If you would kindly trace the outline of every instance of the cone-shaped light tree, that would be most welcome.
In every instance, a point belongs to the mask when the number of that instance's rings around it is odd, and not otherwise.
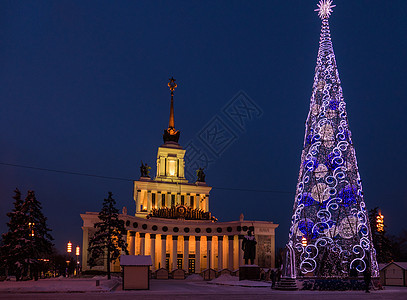
[[[320,277],[348,277],[351,269],[355,269],[359,272],[363,272],[366,268],[371,271],[373,276],[378,276],[378,269],[371,234],[355,152],[347,117],[346,106],[343,96],[333,48],[328,20],[334,6],[330,0],[320,0],[317,10],[322,21],[322,26],[309,113],[306,123],[304,143],[291,225],[285,260],[285,276],[294,278],[309,274]]]

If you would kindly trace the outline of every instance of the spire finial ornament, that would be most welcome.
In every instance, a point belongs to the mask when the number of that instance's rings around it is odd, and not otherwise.
[[[320,18],[323,19],[328,19],[333,11],[332,8],[336,6],[337,5],[332,5],[333,1],[331,0],[320,0],[318,6],[317,4],[318,8],[313,11],[317,11]]]
[[[174,94],[174,91],[177,86],[178,85],[174,82],[177,81],[172,77],[170,77],[168,84],[169,89],[170,87],[171,94],[171,98],[170,115],[168,129],[164,130],[163,138],[165,143],[170,141],[178,143],[180,132],[176,130],[175,131],[174,111],[174,102],[173,98]]]

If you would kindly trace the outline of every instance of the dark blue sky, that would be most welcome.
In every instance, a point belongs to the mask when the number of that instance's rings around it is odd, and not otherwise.
[[[162,131],[168,126],[169,104],[168,77],[174,75],[179,85],[175,93],[175,127],[181,130],[180,145],[196,139],[199,132],[241,89],[263,110],[263,115],[248,122],[243,131],[235,130],[237,139],[213,162],[207,172],[207,183],[211,186],[287,192],[248,192],[214,189],[211,194],[210,210],[222,221],[237,220],[243,211],[246,219],[272,221],[281,225],[277,230],[277,246],[282,247],[287,238],[300,162],[300,158],[316,60],[321,22],[314,10],[318,1],[59,1],[0,1],[0,162],[116,177],[138,179],[140,160],[150,164],[155,175],[156,148],[162,144]],[[330,20],[333,42],[368,208],[381,207],[389,231],[395,234],[407,226],[406,158],[407,58],[407,0],[363,0],[357,1],[338,1]],[[68,239],[79,245],[82,238],[80,213],[99,210],[108,190],[113,192],[119,207],[126,206],[130,213],[135,213],[131,182],[68,175],[0,165],[0,232],[7,231],[5,213],[11,210],[13,190],[18,186],[25,194],[28,189],[34,189],[53,230],[56,246],[63,251]]]

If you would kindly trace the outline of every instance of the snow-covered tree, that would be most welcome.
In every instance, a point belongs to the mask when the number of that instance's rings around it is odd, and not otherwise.
[[[7,214],[9,221],[7,225],[9,229],[8,232],[2,235],[3,240],[3,244],[1,247],[1,259],[3,262],[7,273],[16,273],[18,280],[21,273],[22,266],[24,265],[24,247],[27,241],[28,237],[28,233],[26,230],[25,221],[26,223],[26,216],[21,209],[23,204],[23,200],[21,198],[21,193],[17,188],[13,197],[14,201],[14,207],[12,211]]]
[[[118,258],[123,250],[128,255],[127,243],[123,238],[123,236],[126,232],[124,221],[119,219],[119,210],[115,207],[116,203],[112,197],[112,193],[108,192],[108,199],[104,199],[102,210],[100,211],[98,216],[101,221],[93,225],[97,229],[93,237],[90,239],[88,248],[89,256],[88,262],[91,267],[96,265],[96,261],[106,256],[107,262],[107,267],[108,279],[111,279],[110,270],[110,263]]]
[[[49,232],[50,230],[46,223],[46,219],[41,211],[42,208],[40,202],[36,199],[34,191],[28,191],[28,194],[24,201],[21,198],[21,192],[16,188],[14,198],[14,207],[12,211],[6,214],[10,219],[7,225],[9,229],[7,233],[3,234],[3,244],[1,247],[1,258],[8,272],[16,274],[17,279],[25,275],[29,272],[36,277],[34,270],[37,259],[51,252],[52,245],[51,240],[53,239]]]
[[[27,217],[24,223],[25,228],[25,232],[28,232],[28,239],[24,248],[26,262],[30,268],[32,275],[37,276],[36,271],[33,271],[32,266],[36,270],[37,263],[37,259],[41,258],[45,255],[48,255],[52,253],[52,242],[53,238],[50,234],[51,229],[47,225],[47,218],[43,215],[41,203],[36,199],[34,191],[29,191],[21,208],[22,213]]]

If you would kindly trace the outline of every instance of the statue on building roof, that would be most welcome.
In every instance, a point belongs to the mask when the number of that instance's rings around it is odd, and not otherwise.
[[[197,178],[197,182],[205,182],[205,176],[206,176],[204,172],[204,168],[198,168],[200,169],[196,170]]]
[[[151,167],[149,167],[147,163],[145,165],[141,160],[140,173],[141,173],[141,177],[146,177],[150,178],[150,175],[149,175]]]

